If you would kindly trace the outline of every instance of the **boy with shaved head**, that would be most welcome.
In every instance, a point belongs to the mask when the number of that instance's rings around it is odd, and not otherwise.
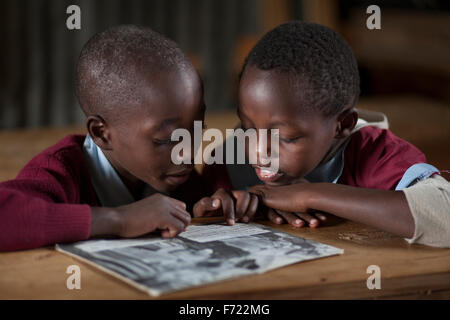
[[[203,120],[205,109],[201,79],[188,58],[174,42],[149,29],[135,26],[121,26],[112,28],[93,36],[83,48],[78,62],[76,91],[79,102],[86,116],[88,135],[70,135],[32,159],[21,171],[15,180],[0,183],[0,251],[33,248],[56,243],[83,240],[96,236],[109,235],[132,237],[159,230],[163,237],[173,237],[186,228],[190,221],[189,207],[202,193],[200,180],[192,165],[175,165],[171,160],[171,132],[178,127],[193,130],[194,120]]]

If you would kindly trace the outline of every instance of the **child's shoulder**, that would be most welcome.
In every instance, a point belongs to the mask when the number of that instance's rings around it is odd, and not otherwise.
[[[366,126],[354,133],[352,135],[344,153],[344,167],[341,179],[341,183],[362,187],[381,189],[394,189],[408,168],[417,163],[426,163],[426,157],[419,149],[410,143],[398,137],[387,129],[382,129],[372,126]]]
[[[346,151],[358,152],[371,158],[385,156],[389,154],[398,154],[404,157],[411,157],[422,162],[426,161],[425,156],[419,149],[409,142],[395,135],[394,133],[387,129],[383,129],[370,125],[364,127],[357,131],[351,136],[349,144],[346,149]]]
[[[63,138],[54,145],[49,147],[41,152],[31,159],[25,167],[21,171],[18,176],[18,177],[26,175],[31,171],[38,169],[46,169],[58,171],[58,169],[69,169],[73,170],[74,167],[85,164],[83,152],[83,146],[85,135],[72,134]]]
[[[65,153],[83,153],[83,144],[86,137],[85,135],[77,134],[70,134],[63,138],[54,145],[42,151],[39,155],[58,156]]]

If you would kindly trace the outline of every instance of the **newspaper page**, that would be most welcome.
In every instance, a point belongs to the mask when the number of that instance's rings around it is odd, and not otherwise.
[[[252,223],[248,224],[238,223],[231,227],[224,224],[189,225],[187,231],[180,233],[176,238],[164,239],[154,235],[136,239],[91,240],[68,244],[55,245],[57,250],[83,260],[123,280],[153,296],[157,296],[180,290],[241,276],[261,273],[298,262],[320,258],[343,253],[342,249],[291,235],[262,225]]]

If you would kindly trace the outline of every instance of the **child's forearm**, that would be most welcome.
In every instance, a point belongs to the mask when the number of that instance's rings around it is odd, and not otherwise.
[[[406,200],[404,193],[400,191],[390,191],[360,188],[328,183],[316,183],[314,184],[309,184],[309,196],[306,201],[309,208],[330,213],[340,217],[366,224],[405,237],[409,238],[413,236],[415,227],[413,218]]]

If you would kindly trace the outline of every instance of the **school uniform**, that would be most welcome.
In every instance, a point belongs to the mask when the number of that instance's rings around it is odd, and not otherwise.
[[[84,240],[88,239],[90,234],[91,208],[96,206],[115,207],[131,203],[157,192],[149,186],[145,187],[142,194],[135,200],[99,147],[92,140],[88,135],[69,135],[56,144],[37,155],[21,170],[16,179],[0,183],[0,251],[20,250],[39,247],[51,244]],[[198,174],[194,171],[189,180],[177,189],[171,196],[186,202],[189,208],[204,194],[203,185]]]

